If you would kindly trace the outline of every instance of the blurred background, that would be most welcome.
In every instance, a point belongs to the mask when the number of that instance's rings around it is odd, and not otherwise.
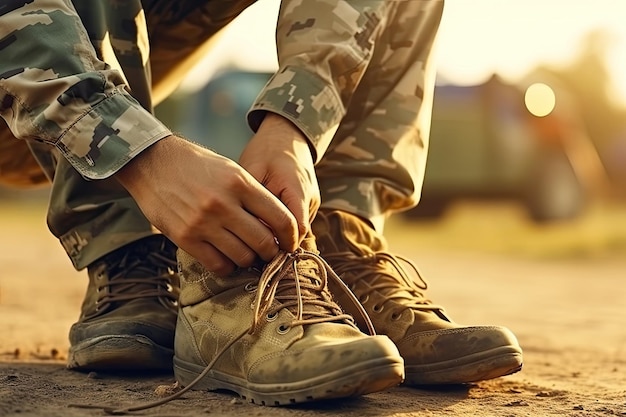
[[[413,245],[431,246],[436,242],[446,247],[524,254],[610,256],[626,253],[626,24],[626,4],[621,0],[572,1],[516,0],[447,0],[435,53],[438,69],[429,156],[421,205],[390,223],[390,231],[399,223],[416,231],[409,235]],[[244,120],[245,113],[277,64],[273,33],[279,1],[260,0],[223,31],[213,51],[192,71],[176,92],[156,109],[157,115],[176,132],[236,159],[251,134]],[[45,206],[47,190],[21,191],[0,188],[0,207],[24,201]]]

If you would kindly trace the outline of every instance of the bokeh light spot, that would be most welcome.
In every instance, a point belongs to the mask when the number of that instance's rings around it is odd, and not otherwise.
[[[538,117],[543,117],[548,115],[554,110],[556,103],[556,97],[552,88],[543,83],[535,83],[528,87],[525,94],[525,105],[530,113]]]

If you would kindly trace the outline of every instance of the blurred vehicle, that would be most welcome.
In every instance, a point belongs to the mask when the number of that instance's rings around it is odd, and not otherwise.
[[[564,129],[565,122],[548,107],[548,113],[540,116],[531,115],[533,103],[526,101],[524,92],[494,76],[484,84],[472,86],[438,85],[436,89],[433,111],[429,156],[421,201],[417,207],[404,214],[412,218],[441,216],[452,202],[462,198],[514,199],[525,205],[531,217],[537,221],[546,221],[573,218],[581,213],[585,204],[585,187],[569,153],[564,138],[572,129]],[[175,95],[156,108],[157,116],[174,130],[236,161],[252,134],[245,121],[245,113],[271,74],[240,71],[227,71],[211,80],[201,91],[191,94]]]
[[[512,199],[524,205],[532,219],[539,222],[574,218],[583,211],[586,199],[585,188],[566,148],[564,121],[554,113],[556,98],[550,88],[544,84],[543,97],[533,97],[516,86],[504,83],[499,77],[494,76],[483,84],[471,86],[440,85],[436,87],[433,108],[429,153],[421,202],[417,207],[406,214],[412,217],[432,217],[441,215],[455,201],[461,199]]]

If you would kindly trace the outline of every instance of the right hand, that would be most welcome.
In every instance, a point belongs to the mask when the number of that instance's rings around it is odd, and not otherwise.
[[[275,238],[280,242],[280,250],[293,251],[298,247],[298,228],[294,217],[283,203],[235,162],[176,136],[171,136],[159,141],[136,157],[116,174],[116,178],[131,194],[149,221],[181,248],[197,259],[208,269],[219,274],[231,273],[236,266],[243,267],[251,266],[259,257],[268,262],[278,253],[279,247],[276,243]]]

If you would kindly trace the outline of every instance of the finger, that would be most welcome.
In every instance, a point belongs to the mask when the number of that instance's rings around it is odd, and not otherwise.
[[[304,197],[300,198],[291,196],[293,197],[284,197],[280,199],[284,201],[288,208],[294,216],[296,220],[298,229],[298,243],[301,243],[304,238],[309,230],[310,222],[310,215],[309,211],[310,203]]]
[[[233,223],[228,230],[238,237],[262,259],[268,262],[277,255],[279,248],[275,234],[271,227],[262,220],[245,211],[246,216]]]
[[[187,252],[196,259],[208,270],[220,275],[227,275],[234,271],[236,265],[226,256],[218,250],[210,243],[202,241],[195,241],[187,243],[181,244],[181,248]]]
[[[262,193],[247,193],[242,197],[242,201],[246,210],[253,216],[257,217],[267,224],[279,241],[279,247],[284,250],[290,252],[295,251],[298,246],[299,242],[298,224],[294,216],[285,204],[284,204],[267,189],[262,187]]]
[[[214,247],[236,265],[240,267],[248,267],[254,264],[257,260],[257,252],[251,247],[239,236],[225,229],[218,239],[214,239],[213,242]],[[261,226],[269,237],[268,239],[273,241],[273,236],[270,230],[262,226]],[[268,260],[272,259],[278,252],[278,247],[274,242],[273,245],[274,251]],[[250,230],[244,229],[244,233],[240,236],[245,237],[251,235]]]
[[[309,211],[309,225],[312,223],[316,216],[321,204],[320,205],[320,200],[319,198],[315,198],[311,200],[311,207]]]

